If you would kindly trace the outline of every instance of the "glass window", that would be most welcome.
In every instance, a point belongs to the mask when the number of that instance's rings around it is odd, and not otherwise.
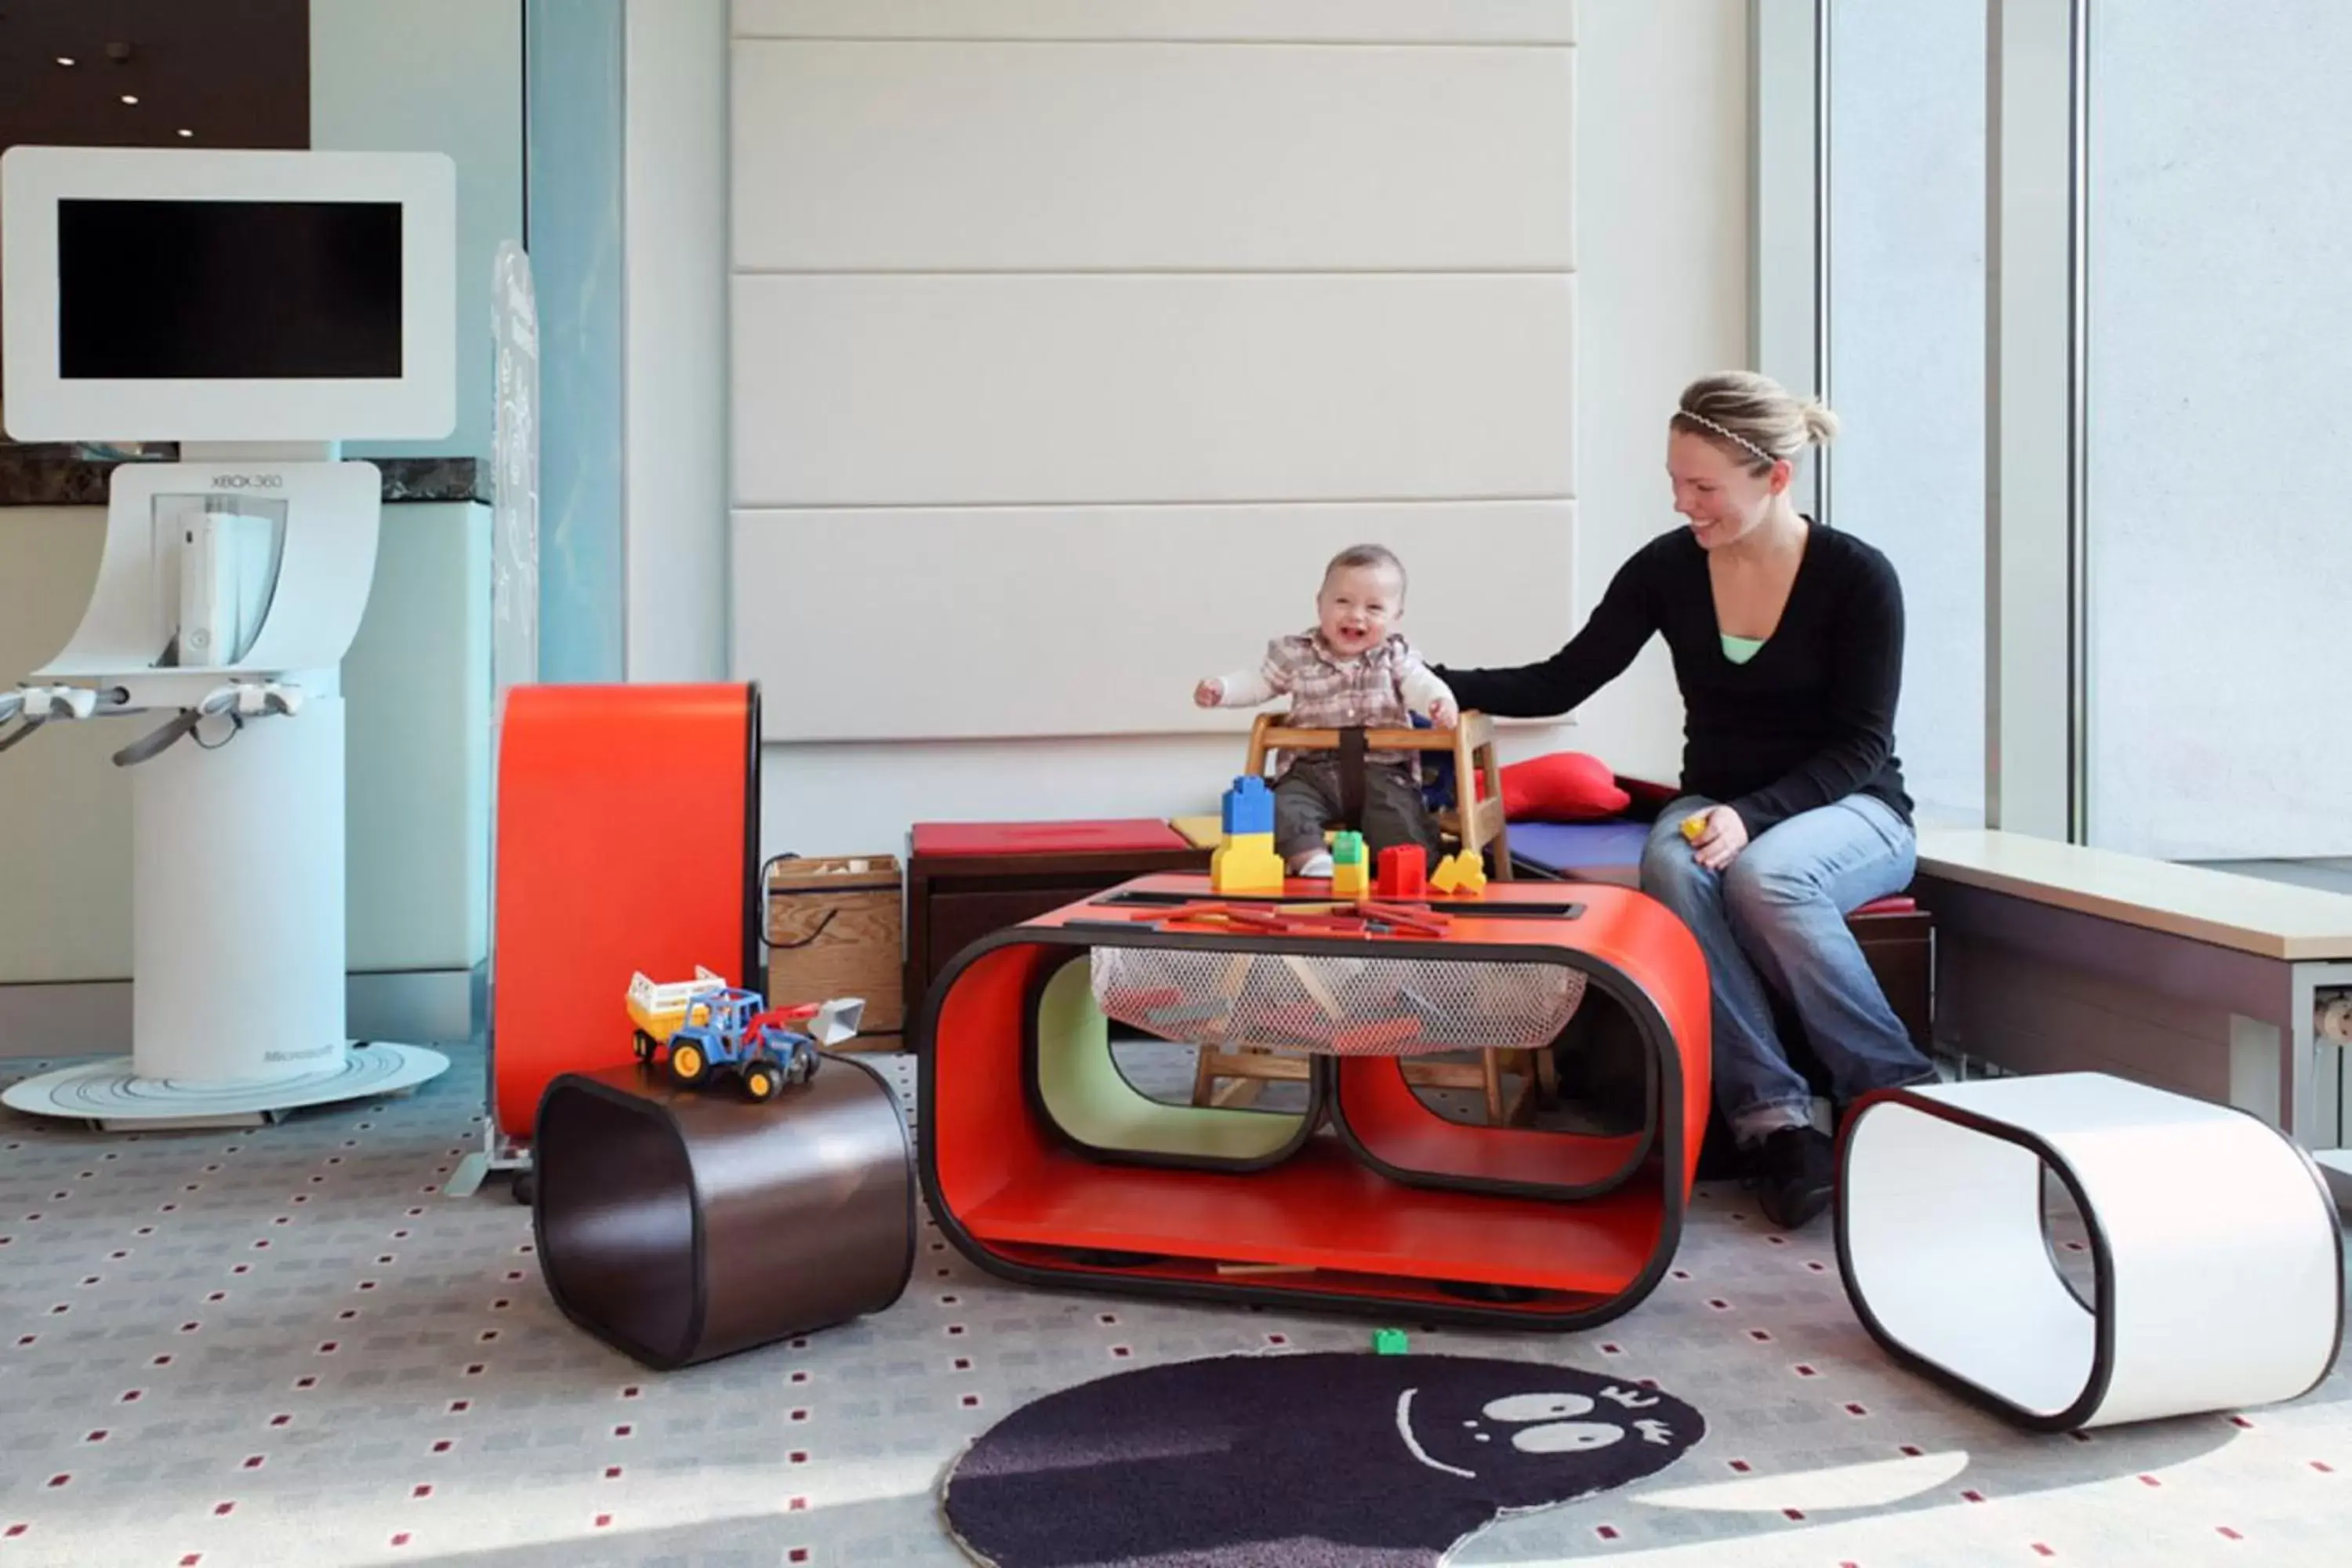
[[[1829,459],[1827,521],[1885,552],[1903,579],[1907,632],[1897,747],[1922,824],[1981,826],[1985,812],[1985,286],[1987,16],[1981,5],[1889,5],[1883,0],[1832,0],[1829,30],[1829,399],[1844,426]]]
[[[2352,855],[2344,780],[2352,770],[2352,727],[2344,722],[2342,606],[2352,597],[2352,546],[2337,490],[2352,437],[2352,402],[2344,395],[2352,316],[2345,258],[2352,252],[2352,210],[2335,194],[2352,152],[2342,84],[2352,76],[2352,13],[2335,0],[2130,0],[2094,5],[2088,28],[2087,441],[2089,838],[2097,846],[2169,858],[2297,858]]]

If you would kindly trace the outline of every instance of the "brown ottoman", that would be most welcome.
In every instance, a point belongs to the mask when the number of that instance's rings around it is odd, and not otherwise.
[[[758,1105],[727,1087],[685,1089],[657,1068],[635,1067],[554,1078],[541,1098],[535,1126],[534,1230],[542,1275],[557,1305],[577,1326],[652,1368],[670,1371],[887,1309],[900,1296],[911,1274],[917,1224],[910,1142],[897,1096],[878,1073],[851,1057],[827,1055],[811,1079]]]

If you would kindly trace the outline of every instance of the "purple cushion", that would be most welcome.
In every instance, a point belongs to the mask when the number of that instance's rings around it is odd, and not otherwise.
[[[1639,863],[1651,827],[1645,823],[1619,820],[1565,823],[1511,821],[1507,826],[1511,855],[1557,875],[1566,875],[1580,868],[1634,867]]]

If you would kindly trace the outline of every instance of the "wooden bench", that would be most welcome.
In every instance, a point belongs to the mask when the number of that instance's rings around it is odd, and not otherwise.
[[[1993,829],[1922,830],[1914,893],[1937,921],[1937,1039],[1994,1067],[2025,1072],[2103,1071],[2252,1111],[2318,1154],[2340,1204],[2352,1201],[2352,1158],[2330,1153],[2343,1143],[2344,1051],[2320,1038],[2317,1013],[2334,993],[2352,994],[2352,896]]]

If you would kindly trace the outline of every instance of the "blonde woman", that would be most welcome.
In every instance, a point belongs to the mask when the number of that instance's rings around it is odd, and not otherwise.
[[[1852,909],[1906,888],[1916,866],[1911,808],[1894,745],[1905,632],[1901,587],[1892,564],[1874,547],[1799,513],[1790,486],[1806,448],[1837,433],[1832,413],[1753,373],[1719,373],[1691,384],[1669,420],[1667,462],[1676,510],[1688,524],[1654,539],[1620,569],[1582,629],[1551,658],[1521,668],[1436,670],[1464,709],[1517,718],[1567,713],[1623,671],[1654,633],[1667,642],[1686,715],[1681,794],[1661,815],[1641,861],[1642,889],[1674,910],[1699,938],[1713,980],[1713,1074],[1716,1098],[1774,1223],[1793,1229],[1818,1216],[1834,1194],[1833,1143],[1811,1124],[1811,1090],[1774,1029],[1770,993],[1787,999],[1830,1076],[1839,1109],[1868,1090],[1936,1078],[1888,1005],[1843,918]]]

